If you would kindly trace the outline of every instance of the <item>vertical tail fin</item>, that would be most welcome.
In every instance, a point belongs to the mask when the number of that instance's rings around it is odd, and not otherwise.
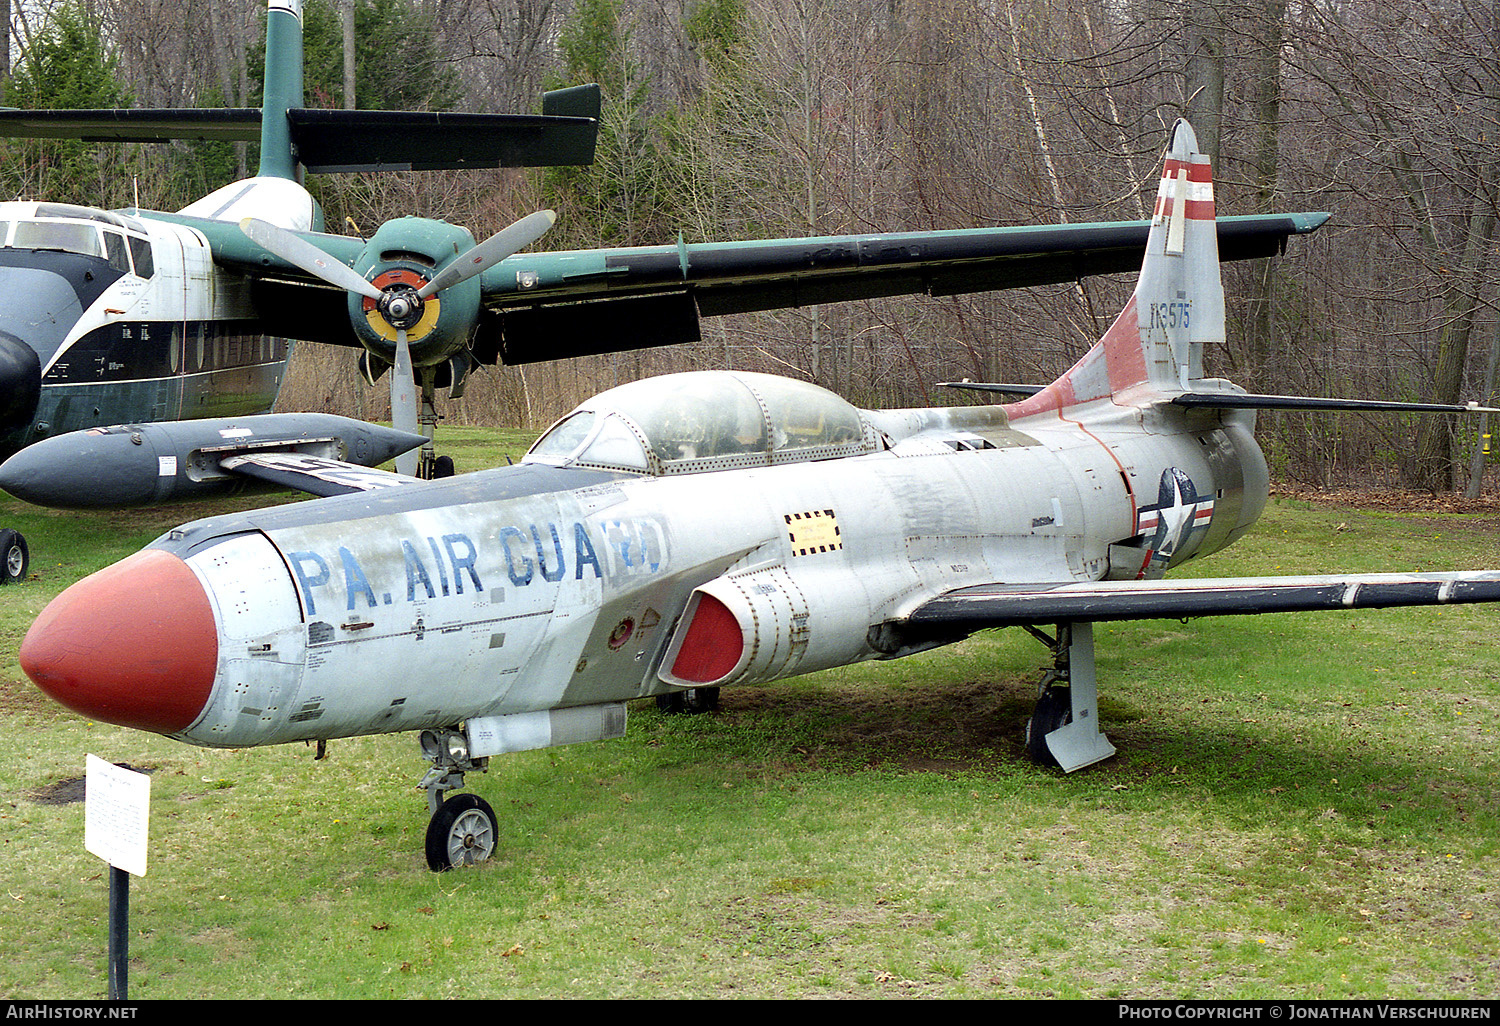
[[[297,162],[286,111],[304,106],[303,71],[303,0],[269,0],[268,8],[263,85],[260,176],[297,180]]]
[[[1219,267],[1217,231],[1209,157],[1198,152],[1195,134],[1186,121],[1177,121],[1167,152],[1144,258],[1135,291],[1118,318],[1082,359],[1043,391],[1007,407],[1011,420],[1138,391],[1173,392],[1188,390],[1202,375],[1203,344],[1225,339],[1224,298]]]

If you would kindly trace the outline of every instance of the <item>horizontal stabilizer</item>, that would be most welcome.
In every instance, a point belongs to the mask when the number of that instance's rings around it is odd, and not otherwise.
[[[299,109],[287,111],[299,160],[310,172],[318,173],[587,165],[593,162],[597,124],[594,118],[499,114]]]
[[[1195,392],[1180,394],[1169,400],[1171,405],[1191,409],[1231,409],[1330,412],[1487,413],[1500,413],[1500,408],[1483,406],[1476,402],[1449,404],[1252,394],[1233,392]],[[1046,386],[1006,383],[972,382],[966,380],[957,382],[942,382],[939,387],[944,387],[1009,395],[1034,395]]]
[[[166,142],[174,140],[250,141],[259,139],[262,117],[260,108],[104,109],[26,110],[0,107],[0,138],[65,138],[96,142]]]
[[[1033,395],[1041,391],[1046,386],[1008,383],[972,382],[966,380],[957,382],[940,382],[938,387],[943,387],[1010,395]]]
[[[322,457],[292,452],[273,451],[232,456],[219,462],[222,469],[276,485],[321,497],[346,494],[417,483],[417,478]]]
[[[1186,393],[1175,397],[1170,401],[1174,405],[1187,408],[1355,412],[1467,413],[1482,412],[1500,412],[1498,408],[1482,406],[1475,402],[1463,404],[1445,404],[1376,400],[1369,400],[1208,392],[1204,393]]]
[[[957,590],[927,601],[896,628],[902,634],[942,636],[968,633],[994,627],[1149,619],[1180,619],[1208,616],[1382,608],[1500,601],[1500,571],[1397,573],[1137,581],[1105,581],[1044,586],[986,585]]]
[[[599,87],[590,85],[545,93],[542,115],[292,108],[286,114],[298,161],[311,172],[456,169],[585,165],[593,161],[599,106]],[[258,108],[27,110],[0,108],[0,138],[66,138],[97,142],[165,142],[173,140],[258,141],[262,134],[262,111]]]

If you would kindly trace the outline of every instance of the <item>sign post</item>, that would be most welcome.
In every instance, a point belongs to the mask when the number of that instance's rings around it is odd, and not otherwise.
[[[150,777],[89,755],[86,764],[85,793],[85,848],[110,864],[108,996],[110,1000],[127,1000],[129,874],[145,876],[147,860]]]

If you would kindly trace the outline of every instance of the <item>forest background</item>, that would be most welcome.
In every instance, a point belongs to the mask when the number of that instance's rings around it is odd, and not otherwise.
[[[741,0],[306,0],[308,106],[532,112],[545,88],[597,81],[604,95],[597,159],[590,168],[313,176],[308,184],[325,208],[328,230],[370,233],[383,219],[414,213],[464,224],[479,238],[537,207],[557,208],[560,222],[537,248],[553,249],[1144,218],[1149,213],[1168,128],[1187,115],[1216,166],[1218,212],[1331,211],[1330,224],[1277,259],[1225,266],[1230,339],[1205,359],[1210,371],[1259,392],[1453,402],[1491,396],[1500,335],[1495,251],[1500,178],[1500,7],[1476,0]],[[656,372],[724,367],[785,373],[819,383],[868,408],[976,401],[937,384],[959,378],[1045,384],[1080,356],[1122,305],[1134,280],[1122,276],[966,297],[909,297],[705,320],[701,344],[487,371],[443,411],[449,421],[539,429],[596,390]],[[7,104],[21,107],[258,106],[265,0],[0,0],[11,43],[0,72]],[[1295,482],[1479,490],[1484,480],[1480,418],[1264,415],[1260,432],[1276,477]],[[0,141],[0,195],[170,211],[256,166],[254,145],[109,146]],[[363,387],[350,352],[298,346],[280,404],[381,419],[385,391]]]

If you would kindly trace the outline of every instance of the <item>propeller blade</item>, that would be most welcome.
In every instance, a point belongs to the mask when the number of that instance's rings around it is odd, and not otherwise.
[[[419,429],[415,380],[406,330],[398,330],[395,362],[392,368],[391,391],[392,422],[395,429],[415,434]],[[414,450],[396,457],[395,463],[397,472],[409,476],[416,476],[418,453]]]
[[[456,258],[417,291],[419,298],[425,299],[440,291],[483,272],[495,264],[530,245],[542,236],[555,223],[556,215],[552,210],[542,210],[530,214],[484,240]]]
[[[245,218],[240,223],[241,230],[255,243],[277,256],[330,284],[375,300],[382,299],[382,291],[349,267],[295,234],[255,218]]]

